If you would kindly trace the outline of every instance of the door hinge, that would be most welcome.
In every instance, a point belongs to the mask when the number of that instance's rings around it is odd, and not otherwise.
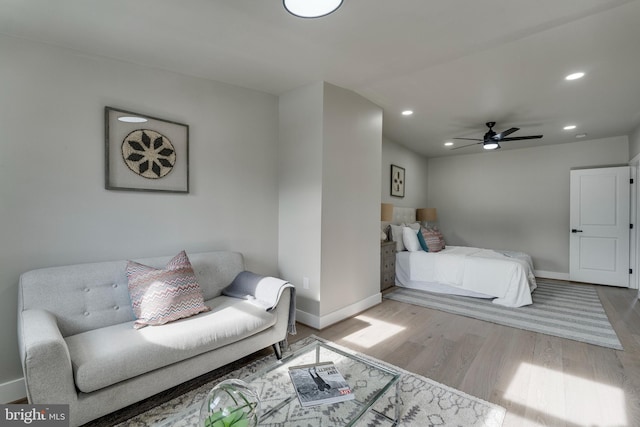
[[[633,269],[629,269],[629,274],[633,274]]]
[[[632,224],[630,224],[630,229],[633,229],[634,227],[634,225]]]
[[[634,180],[632,177],[630,180],[630,184],[634,184]]]

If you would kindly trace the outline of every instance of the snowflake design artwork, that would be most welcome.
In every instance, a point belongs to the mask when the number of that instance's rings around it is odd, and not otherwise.
[[[125,162],[129,169],[138,175],[150,179],[159,179],[167,175],[172,171],[176,161],[176,151],[170,140],[165,136],[155,131],[147,129],[138,129],[128,134],[124,139],[122,145],[122,155]]]

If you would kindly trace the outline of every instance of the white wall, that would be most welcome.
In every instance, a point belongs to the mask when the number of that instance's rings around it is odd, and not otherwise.
[[[627,136],[515,150],[510,150],[430,159],[428,169],[429,205],[438,209],[439,225],[448,244],[523,251],[529,253],[533,258],[536,270],[555,273],[567,274],[569,270],[569,172],[571,168],[621,164],[627,164],[629,152]]]
[[[332,320],[341,320],[373,304],[357,305],[364,301],[380,302],[380,254],[379,239],[380,193],[379,189],[382,139],[382,112],[381,108],[353,92],[325,83],[324,90],[324,124],[322,210],[322,281],[320,315],[324,317],[353,305],[351,313],[339,316]]]
[[[16,338],[17,277],[26,270],[55,265],[173,254],[179,251],[234,250],[245,253],[248,268],[267,274],[277,274],[278,234],[278,183],[277,178],[278,98],[267,94],[116,61],[82,55],[63,49],[0,36],[0,209],[0,401],[4,402],[22,397],[10,381],[22,377]],[[190,163],[191,193],[179,195],[106,191],[104,187],[104,106],[112,106],[190,124]]]
[[[420,208],[429,207],[428,202],[428,159],[383,136],[382,150],[381,199],[383,203],[391,203],[395,206],[402,207]],[[405,168],[405,196],[401,198],[390,195],[391,185],[390,186],[391,168],[392,164]]]
[[[640,124],[638,124],[629,136],[629,160],[631,160],[635,157],[640,154]]]
[[[279,229],[279,243],[278,255],[281,275],[297,287],[297,310],[318,316],[320,311],[322,208],[323,92],[324,82],[319,82],[281,95],[279,99]],[[303,278],[307,278],[309,283],[307,290],[303,285]]]
[[[320,81],[280,96],[280,230],[279,266],[283,277],[296,285],[298,292],[298,320],[318,329],[343,319],[380,301],[379,284],[379,223],[382,110],[357,94]],[[309,289],[304,288],[303,277],[309,278]]]

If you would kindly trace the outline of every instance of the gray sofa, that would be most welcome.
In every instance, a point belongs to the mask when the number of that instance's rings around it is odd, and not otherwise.
[[[133,328],[134,318],[127,286],[126,261],[74,265],[35,270],[22,274],[19,285],[18,332],[21,358],[29,403],[38,404],[70,404],[70,425],[77,426],[141,400],[269,346],[273,346],[277,357],[281,357],[279,343],[286,340],[292,289],[284,289],[275,308],[267,311],[248,300],[221,295],[221,291],[244,269],[244,260],[240,253],[222,251],[188,255],[210,311],[160,326],[152,326],[137,330]],[[143,264],[163,269],[170,257],[134,260]]]

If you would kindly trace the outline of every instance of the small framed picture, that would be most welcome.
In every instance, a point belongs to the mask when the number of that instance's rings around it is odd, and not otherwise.
[[[189,193],[189,125],[105,106],[105,189],[112,190],[139,191],[185,193]]]
[[[399,166],[391,164],[391,196],[400,197],[404,197],[405,193],[405,169]]]

